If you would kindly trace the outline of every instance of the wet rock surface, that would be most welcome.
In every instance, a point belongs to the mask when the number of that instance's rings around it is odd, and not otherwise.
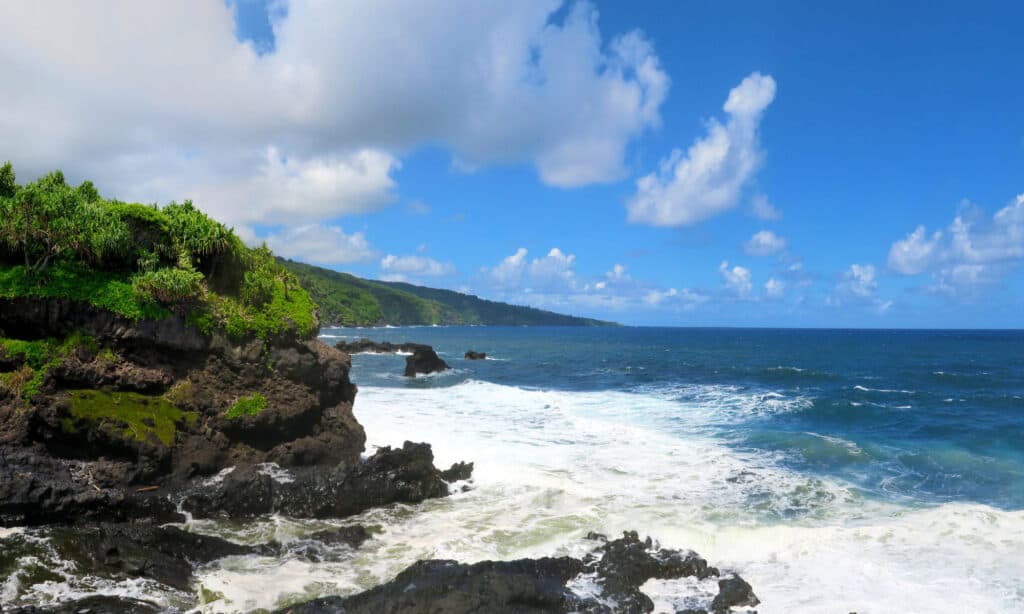
[[[414,377],[419,374],[427,374],[445,371],[450,368],[448,364],[436,354],[436,352],[429,346],[421,346],[414,351],[413,354],[406,358],[406,365],[404,373],[405,377]]]
[[[62,529],[50,535],[63,557],[75,561],[80,570],[94,575],[118,578],[149,578],[166,585],[182,590],[189,590],[195,566],[229,556],[265,552],[266,548],[238,545],[219,538],[192,533],[173,526],[161,526],[150,523],[103,523],[98,525]]]
[[[482,360],[487,358],[487,354],[484,352],[478,352],[473,350],[469,350],[464,354],[464,359],[469,360]]]
[[[399,612],[406,614],[434,613],[463,614],[482,612],[505,613],[550,613],[627,614],[651,612],[654,608],[652,600],[640,590],[643,584],[652,579],[668,580],[689,577],[704,579],[719,576],[719,571],[693,552],[661,548],[650,539],[640,540],[636,532],[626,532],[621,539],[610,540],[592,533],[589,538],[603,543],[582,559],[563,557],[465,564],[449,560],[419,561],[400,573],[392,581],[351,597],[327,597],[280,609],[279,614],[369,614]],[[738,575],[720,581],[721,592],[708,607],[714,612],[728,612],[728,605],[756,605],[757,601],[750,588]],[[598,592],[574,590],[575,583],[582,579],[589,580]]]
[[[181,493],[181,507],[197,517],[247,518],[272,513],[279,513],[298,518],[342,518],[375,507],[397,502],[415,503],[449,494],[447,481],[433,463],[433,454],[429,444],[406,442],[401,449],[382,448],[364,461],[353,466],[339,465],[332,468],[314,467],[299,467],[276,475],[265,467],[253,466],[237,467],[215,484],[195,484]],[[456,473],[468,476],[472,465],[463,465]]]
[[[155,614],[166,610],[155,604],[141,600],[112,596],[91,596],[50,606],[18,606],[5,608],[0,604],[0,613],[7,614]]]

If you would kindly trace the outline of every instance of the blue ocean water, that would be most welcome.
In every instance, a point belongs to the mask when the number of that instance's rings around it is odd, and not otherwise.
[[[933,505],[945,502],[974,502],[1009,510],[1024,509],[1024,331],[813,330],[773,329],[418,327],[373,330],[325,329],[325,339],[369,337],[377,340],[422,342],[432,345],[456,370],[444,376],[409,380],[395,376],[401,369],[401,357],[362,355],[354,357],[353,377],[361,386],[445,388],[473,380],[528,389],[589,392],[612,391],[658,396],[676,401],[678,414],[638,415],[632,419],[667,433],[693,425],[689,411],[703,412],[702,428],[732,449],[770,455],[784,466],[805,474],[838,479],[866,496],[893,500],[908,505]],[[496,360],[466,361],[461,357],[467,349],[483,351]]]

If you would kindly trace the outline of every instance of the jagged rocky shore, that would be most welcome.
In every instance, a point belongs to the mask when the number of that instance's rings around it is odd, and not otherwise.
[[[62,350],[48,361],[31,396],[0,388],[0,527],[45,527],[49,543],[83,572],[116,579],[142,578],[188,592],[196,567],[231,555],[287,555],[317,561],[325,545],[343,544],[356,549],[372,535],[364,526],[352,525],[319,532],[296,544],[241,545],[173,526],[190,518],[249,519],[274,513],[297,518],[346,518],[376,507],[443,497],[472,477],[473,463],[457,463],[444,471],[434,465],[430,444],[409,442],[364,456],[366,435],[351,411],[358,391],[349,378],[350,355],[316,340],[287,336],[237,341],[216,334],[202,335],[182,317],[136,322],[66,299],[0,299],[0,331],[6,339],[43,340]],[[357,595],[321,599],[287,608],[282,612],[648,612],[654,605],[641,588],[648,580],[690,579],[718,585],[691,611],[727,612],[731,606],[757,605],[751,587],[736,575],[721,574],[694,553],[663,549],[632,532],[612,541],[595,535],[595,547],[589,556],[467,564],[450,561],[419,561],[385,584]],[[94,596],[53,605],[0,605],[0,612],[159,612],[155,604],[120,597]],[[24,532],[0,533],[0,575],[11,574],[18,554],[33,548]],[[0,374],[23,373],[32,356],[0,348]]]

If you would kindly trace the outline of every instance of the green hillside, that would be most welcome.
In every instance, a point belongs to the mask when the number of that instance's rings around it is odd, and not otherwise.
[[[462,324],[535,326],[542,325],[577,326],[608,326],[614,323],[565,315],[528,307],[510,305],[448,290],[428,288],[405,283],[366,280],[352,275],[297,262],[281,259],[281,264],[293,273],[320,308],[320,318],[325,323],[348,326]]]

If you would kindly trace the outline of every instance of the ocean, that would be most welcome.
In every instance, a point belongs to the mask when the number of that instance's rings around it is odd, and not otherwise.
[[[188,528],[244,542],[294,540],[332,524],[363,523],[375,528],[375,537],[355,552],[343,547],[316,563],[297,557],[232,557],[199,570],[199,592],[211,611],[265,609],[316,596],[357,592],[387,580],[419,558],[448,558],[470,561],[585,553],[590,546],[583,538],[589,530],[612,534],[632,528],[670,548],[692,548],[718,567],[736,570],[755,588],[762,613],[1019,612],[1024,604],[1024,332],[614,328],[416,327],[377,329],[323,329],[324,342],[362,338],[430,343],[454,369],[412,380],[403,377],[404,356],[354,355],[351,378],[359,387],[354,410],[372,446],[399,445],[405,440],[431,442],[439,467],[464,459],[476,463],[472,488],[444,499],[380,509],[343,521],[299,521],[277,516],[254,522],[193,521]],[[144,596],[172,607],[188,607],[198,596],[164,591],[143,582],[108,586],[69,576],[38,589],[40,599],[92,590]],[[645,587],[660,611],[672,612],[715,594],[713,582],[652,581]],[[468,349],[487,352],[488,360],[464,361]]]

